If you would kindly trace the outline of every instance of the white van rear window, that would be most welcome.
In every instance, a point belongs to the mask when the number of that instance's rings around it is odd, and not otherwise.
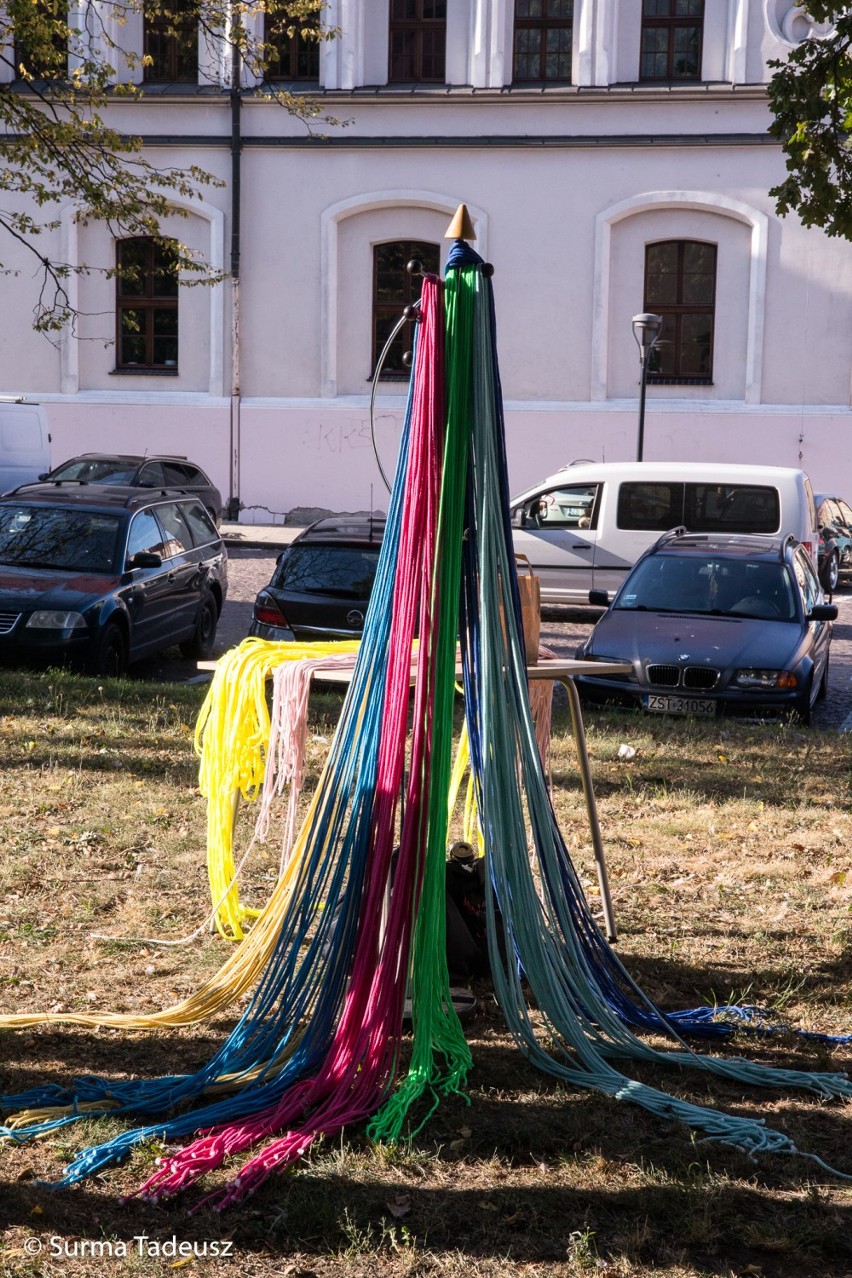
[[[778,531],[780,524],[780,501],[778,491],[774,487],[745,484],[662,482],[631,482],[623,482],[619,488],[616,519],[618,528],[629,530],[664,531],[683,524],[691,532],[736,532],[746,534],[772,534]]]

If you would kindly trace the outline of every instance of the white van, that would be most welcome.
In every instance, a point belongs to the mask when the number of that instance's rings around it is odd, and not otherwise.
[[[809,549],[816,570],[818,539],[816,512],[810,480],[803,471],[790,468],[712,463],[643,462],[607,463],[582,462],[567,467],[512,500],[512,526],[515,552],[526,555],[540,582],[542,603],[587,603],[590,588],[613,593],[642,552],[667,530],[681,525],[694,532],[793,535]]]
[[[5,493],[22,484],[35,481],[42,474],[50,469],[50,439],[43,410],[38,404],[21,401],[0,401],[0,493]]]

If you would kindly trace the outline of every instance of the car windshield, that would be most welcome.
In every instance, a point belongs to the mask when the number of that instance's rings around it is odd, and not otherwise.
[[[795,596],[791,578],[784,564],[696,555],[682,556],[652,555],[640,563],[628,579],[615,605],[619,609],[689,612],[793,620],[796,616]]]
[[[21,505],[2,505],[0,509],[0,563],[14,566],[110,574],[116,571],[117,549],[121,519],[117,516],[103,513],[64,508]]]
[[[52,481],[68,481],[77,480],[83,482],[110,484],[128,484],[137,470],[137,462],[130,463],[119,459],[109,460],[78,459],[52,471],[49,477]]]
[[[293,593],[330,595],[361,600],[368,598],[372,587],[379,555],[379,547],[347,547],[316,544],[291,547],[284,555],[275,576],[274,586]]]

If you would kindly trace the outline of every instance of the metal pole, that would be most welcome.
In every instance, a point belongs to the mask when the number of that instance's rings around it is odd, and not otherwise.
[[[231,238],[230,268],[232,297],[231,338],[232,369],[231,376],[229,449],[230,455],[229,494],[227,505],[227,518],[234,521],[239,518],[240,504],[241,420],[241,333],[240,315],[241,191],[241,154],[242,58],[238,41],[240,35],[232,32],[230,101],[231,105],[231,186],[230,190]]]
[[[647,370],[651,347],[646,347],[641,360],[641,372],[638,426],[637,455],[636,460],[641,462],[643,458],[646,391]]]

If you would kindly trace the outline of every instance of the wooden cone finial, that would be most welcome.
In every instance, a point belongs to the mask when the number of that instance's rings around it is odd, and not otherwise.
[[[461,239],[469,241],[475,240],[476,236],[471,218],[466,205],[462,203],[458,207],[454,216],[445,234],[445,238],[454,240]]]

